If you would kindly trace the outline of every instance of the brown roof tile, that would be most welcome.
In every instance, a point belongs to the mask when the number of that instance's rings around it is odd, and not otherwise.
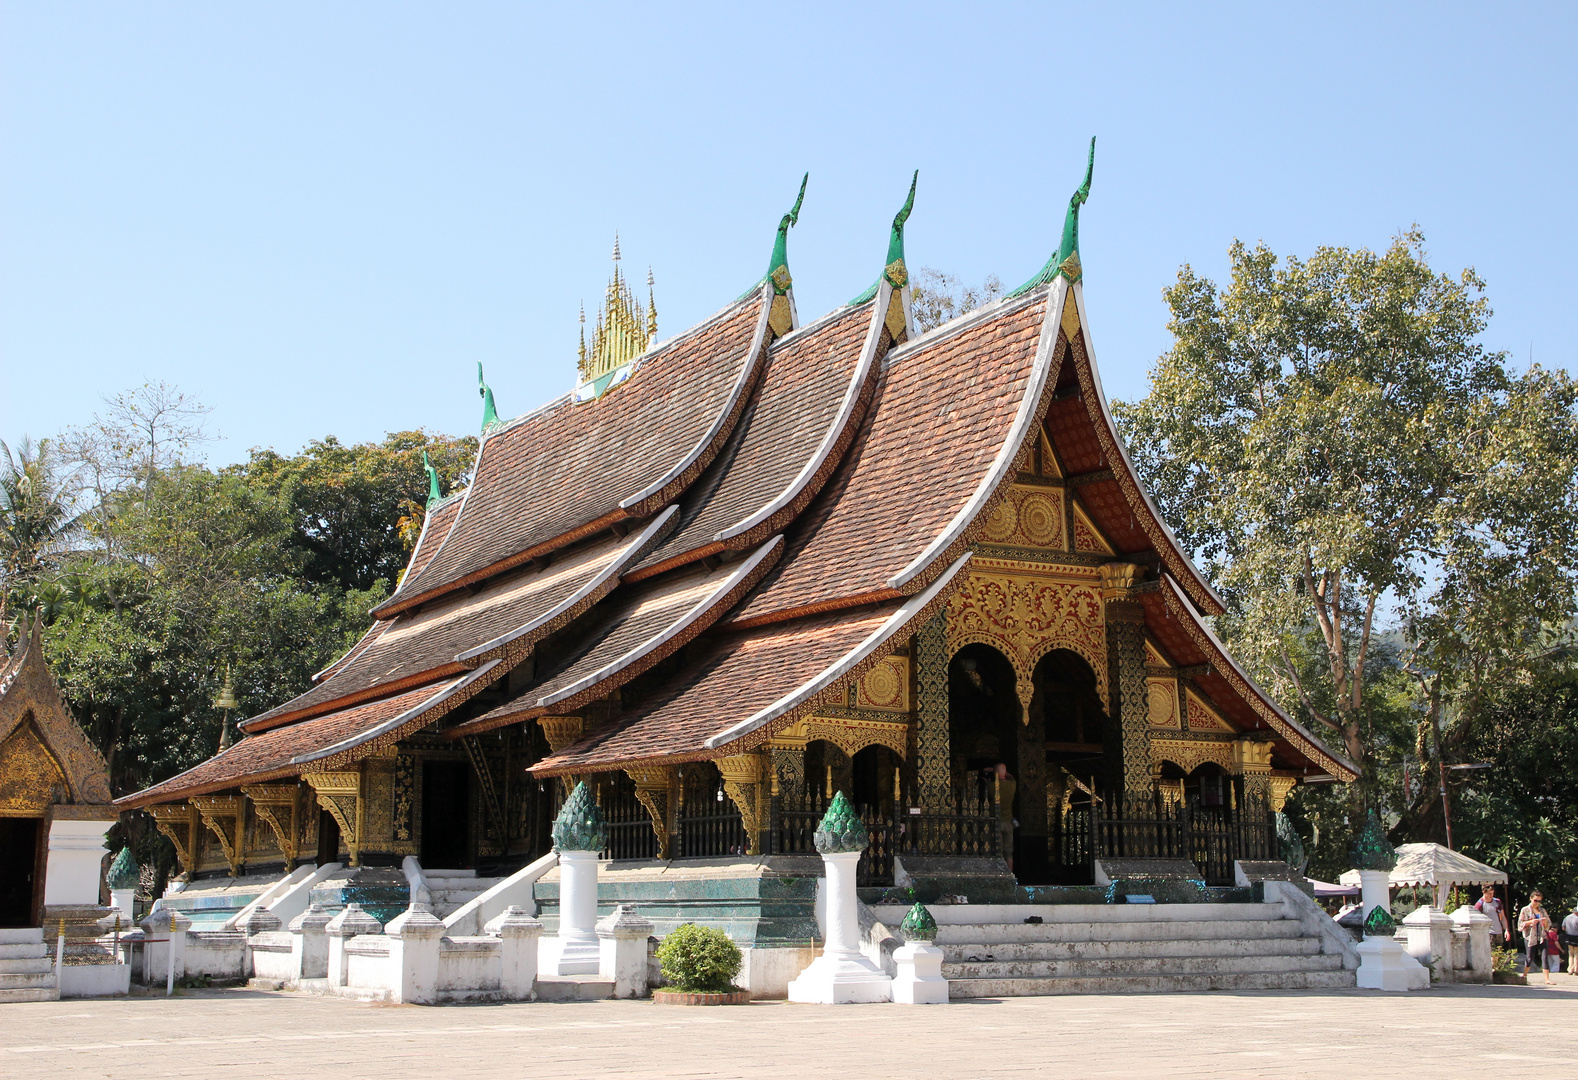
[[[865,422],[834,477],[788,531],[789,546],[780,565],[731,620],[748,623],[849,598],[883,595],[887,584],[945,530],[977,490],[1008,437],[1032,369],[1046,311],[1045,292],[929,343],[925,337],[896,354],[882,378]]]
[[[731,432],[765,352],[765,306],[760,291],[647,355],[631,378],[594,400],[574,405],[569,399],[493,431],[484,438],[474,475],[449,536],[418,575],[408,575],[397,594],[376,613],[388,615],[424,598],[489,575],[619,518],[651,514],[701,474]],[[656,485],[661,488],[630,507],[620,505]]]
[[[852,386],[871,325],[872,304],[842,310],[777,342],[769,353],[760,386],[730,440],[710,469],[684,496],[681,529],[626,577],[633,581],[676,563],[725,547],[742,548],[774,530],[815,495],[837,462],[837,446],[829,453],[827,467],[810,476],[801,477],[802,470],[820,450],[848,395],[855,398],[844,424],[851,429],[861,420],[860,391],[871,386],[874,365],[864,368],[862,386]],[[779,499],[798,481],[803,489],[782,515],[773,515],[754,528],[718,544],[717,534],[741,524]]]
[[[461,680],[451,679],[386,698],[245,737],[222,753],[181,774],[116,801],[119,806],[142,806],[235,787],[241,784],[301,773],[302,768],[290,764],[293,757],[317,752],[354,737],[442,695]]]
[[[551,773],[655,759],[705,756],[704,741],[731,725],[767,707],[822,672],[880,627],[898,608],[897,603],[835,612],[718,637],[701,645],[681,670],[619,719],[533,767],[532,772]]]

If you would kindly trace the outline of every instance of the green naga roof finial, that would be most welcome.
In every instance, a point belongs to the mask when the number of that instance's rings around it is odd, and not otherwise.
[[[493,392],[483,379],[483,365],[478,361],[478,373],[479,393],[483,399],[484,406],[483,410],[482,431],[486,432],[489,427],[499,423]]]
[[[777,232],[768,270],[764,279],[772,282],[775,295],[784,295],[793,282],[787,266],[787,233],[790,227],[796,225],[808,182],[809,172],[804,175],[794,207],[782,217]]]
[[[904,226],[913,209],[919,169],[914,173],[906,201],[893,220],[888,251],[882,275],[866,290],[850,302],[851,306],[865,303],[875,296],[883,278],[894,288],[901,289],[909,282],[904,253]]]
[[[441,489],[439,475],[437,469],[431,465],[427,451],[424,450],[422,455],[424,467],[429,483],[428,505],[431,506],[435,503],[441,501],[443,497]]]
[[[1008,295],[1013,296],[1021,295],[1041,285],[1051,282],[1061,273],[1072,282],[1080,279],[1081,271],[1078,246],[1079,208],[1088,200],[1093,172],[1095,141],[1094,135],[1091,140],[1086,174],[1082,183],[1069,200],[1059,249],[1037,275]]]

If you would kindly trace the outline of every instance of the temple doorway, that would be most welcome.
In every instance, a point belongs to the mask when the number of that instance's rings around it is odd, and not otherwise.
[[[1033,796],[1021,782],[1023,711],[1017,691],[1017,675],[1006,655],[986,644],[974,643],[962,647],[949,662],[949,735],[955,804],[977,806],[989,815],[993,801],[1008,789],[1000,788],[995,777],[995,765],[1004,763],[1016,784],[1007,807],[997,807],[999,817],[1018,822],[1010,832],[1003,833],[1001,855],[1012,857],[1016,878],[1020,871],[1019,840],[1023,833],[1022,809],[1033,804]]]
[[[1042,658],[1035,670],[1036,701],[1044,743],[1047,850],[1045,881],[1061,884],[1088,884],[1094,879],[1090,846],[1092,815],[1103,813],[1109,792],[1121,789],[1122,765],[1120,734],[1108,715],[1099,696],[1096,674],[1085,659],[1070,650],[1056,649]]]
[[[40,878],[42,818],[0,817],[0,928],[37,926],[39,910],[38,886]]]
[[[463,869],[472,866],[469,830],[470,818],[470,767],[464,760],[426,760],[423,765],[421,862],[426,869]]]

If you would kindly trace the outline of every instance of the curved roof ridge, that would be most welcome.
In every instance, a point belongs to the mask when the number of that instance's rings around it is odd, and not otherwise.
[[[1084,303],[1082,282],[1077,282],[1071,287],[1079,322],[1079,333],[1083,340],[1083,358],[1076,349],[1073,358],[1077,373],[1089,378],[1091,392],[1086,401],[1086,410],[1100,437],[1104,434],[1111,445],[1110,458],[1115,454],[1122,473],[1115,471],[1118,481],[1133,509],[1144,511],[1159,529],[1165,549],[1158,552],[1165,562],[1170,555],[1181,576],[1188,580],[1196,600],[1219,614],[1226,610],[1226,605],[1178,541],[1139,477],[1113,419],[1102,385],[1089,330],[1089,323]]]
[[[348,752],[419,720],[427,723],[427,713],[474,686],[485,685],[484,681],[502,661],[492,660],[438,691],[431,697],[396,716],[379,724],[372,728],[322,749],[294,756],[289,760],[292,765],[308,764]]]

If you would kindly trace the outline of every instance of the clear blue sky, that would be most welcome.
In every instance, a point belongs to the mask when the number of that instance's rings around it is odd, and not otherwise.
[[[1320,244],[1378,247],[1413,221],[1424,227],[1437,269],[1478,268],[1496,311],[1486,344],[1549,364],[1572,366],[1578,270],[1574,180],[1578,172],[1578,20],[1571,5],[1038,5],[306,3],[4,3],[0,28],[0,438],[47,435],[87,419],[103,396],[153,378],[172,381],[214,407],[215,463],[240,459],[253,444],[293,451],[315,436],[365,441],[397,429],[474,432],[481,417],[473,370],[483,360],[503,414],[518,415],[572,385],[579,302],[598,303],[617,229],[629,269],[655,268],[663,337],[711,314],[764,272],[774,227],[806,169],[812,180],[789,252],[802,319],[847,300],[875,277],[912,168],[922,175],[907,245],[911,263],[1017,285],[1048,257],[1092,133],[1099,137],[1093,194],[1081,221],[1087,297],[1108,394],[1133,397],[1168,341],[1161,292],[1185,261],[1220,279],[1234,236],[1304,255]]]

